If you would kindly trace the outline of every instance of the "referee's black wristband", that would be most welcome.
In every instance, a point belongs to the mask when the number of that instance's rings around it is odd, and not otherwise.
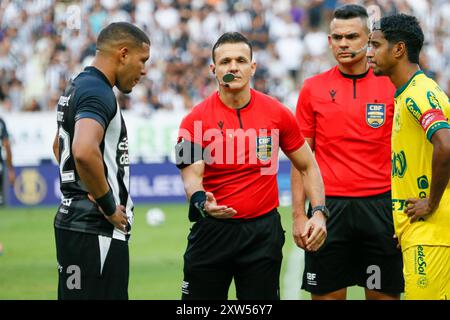
[[[199,220],[203,217],[207,216],[206,210],[205,212],[204,206],[206,201],[206,195],[205,191],[197,191],[192,195],[190,200],[189,215],[189,221],[194,222]]]
[[[95,199],[97,203],[101,208],[103,211],[105,215],[110,216],[114,214],[116,210],[116,205],[113,194],[111,189],[109,189],[109,191],[104,195],[99,198]]]

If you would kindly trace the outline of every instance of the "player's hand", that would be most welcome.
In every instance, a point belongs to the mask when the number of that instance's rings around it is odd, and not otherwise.
[[[307,239],[307,236],[303,237],[301,236],[304,232],[306,223],[307,223],[308,219],[306,215],[305,214],[301,214],[297,216],[296,215],[293,221],[292,232],[294,240],[297,246],[305,250],[306,250],[306,245],[305,243]]]
[[[107,220],[117,228],[125,233],[127,233],[127,229],[128,221],[125,210],[125,207],[122,205],[116,205],[116,210],[113,215],[110,216],[104,215]],[[100,208],[99,208],[102,212],[103,213],[102,209]]]
[[[408,198],[405,203],[406,207],[404,211],[410,219],[410,223],[412,223],[416,221],[421,217],[423,217],[432,213],[432,210],[429,205],[429,199],[427,198]]]
[[[300,236],[304,239],[307,251],[315,252],[323,245],[326,239],[327,234],[326,225],[326,220],[325,216],[321,213],[315,213],[306,223],[304,233]]]
[[[13,170],[8,170],[8,174],[9,182],[11,186],[14,185],[16,176],[15,175],[15,171]]]
[[[226,205],[218,205],[216,200],[212,193],[210,192],[206,192],[206,201],[204,207],[207,214],[215,218],[222,219],[230,218],[234,216],[237,212],[237,211],[230,207],[224,206]]]
[[[113,215],[109,216],[105,215],[101,207],[99,205],[98,208],[100,211],[108,221],[120,230],[124,232],[124,233],[128,233],[127,232],[128,219],[126,214],[125,207],[122,205],[116,205],[116,210]],[[90,193],[88,193],[88,197],[91,202],[96,203],[95,199],[93,197]]]

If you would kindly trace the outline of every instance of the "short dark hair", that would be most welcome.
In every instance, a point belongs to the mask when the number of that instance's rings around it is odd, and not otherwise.
[[[406,47],[408,59],[411,63],[419,63],[419,57],[424,41],[424,34],[416,17],[404,14],[398,14],[394,15],[383,17],[378,24],[376,30],[380,30],[389,44],[394,44],[400,42],[404,42]]]
[[[143,42],[150,45],[150,40],[146,34],[140,29],[134,25],[130,23],[126,22],[115,22],[117,23],[112,23],[102,29],[97,39],[97,48],[101,48],[101,46],[112,42],[116,42],[121,40],[125,40],[130,42],[137,47],[141,46]]]
[[[252,52],[253,54],[252,46],[250,42],[245,36],[238,32],[227,32],[220,36],[219,38],[214,45],[212,49],[212,59],[215,64],[215,58],[214,53],[217,48],[221,45],[227,43],[244,43],[248,45],[250,49],[250,59],[252,59]]]
[[[334,14],[333,12],[333,17],[337,19],[343,19],[345,20],[355,18],[367,19],[368,18],[368,14],[366,9],[362,6],[354,4],[347,4],[349,5],[344,5],[335,9]]]

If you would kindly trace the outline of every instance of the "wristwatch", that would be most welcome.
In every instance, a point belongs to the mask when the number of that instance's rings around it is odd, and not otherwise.
[[[329,218],[330,214],[329,210],[328,209],[325,205],[319,205],[314,207],[313,206],[311,213],[311,217],[313,216],[316,211],[321,211],[327,220]]]

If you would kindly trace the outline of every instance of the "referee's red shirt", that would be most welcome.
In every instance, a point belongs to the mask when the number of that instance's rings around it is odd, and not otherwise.
[[[315,139],[315,155],[324,180],[326,195],[331,196],[365,197],[379,194],[389,191],[391,187],[390,175],[391,171],[391,132],[394,107],[394,98],[395,88],[387,77],[376,77],[370,68],[366,74],[355,77],[344,75],[337,66],[325,72],[306,80],[300,92],[296,111],[296,115],[302,132],[305,137]]]
[[[238,213],[232,218],[253,218],[271,211],[279,205],[277,180],[278,146],[287,154],[298,150],[305,142],[293,113],[279,102],[273,98],[251,89],[251,99],[248,105],[240,110],[232,109],[223,104],[217,91],[198,105],[184,118],[180,126],[178,141],[184,139],[202,146],[205,163],[203,182],[205,190],[213,193],[219,205],[226,205],[235,209]]]

